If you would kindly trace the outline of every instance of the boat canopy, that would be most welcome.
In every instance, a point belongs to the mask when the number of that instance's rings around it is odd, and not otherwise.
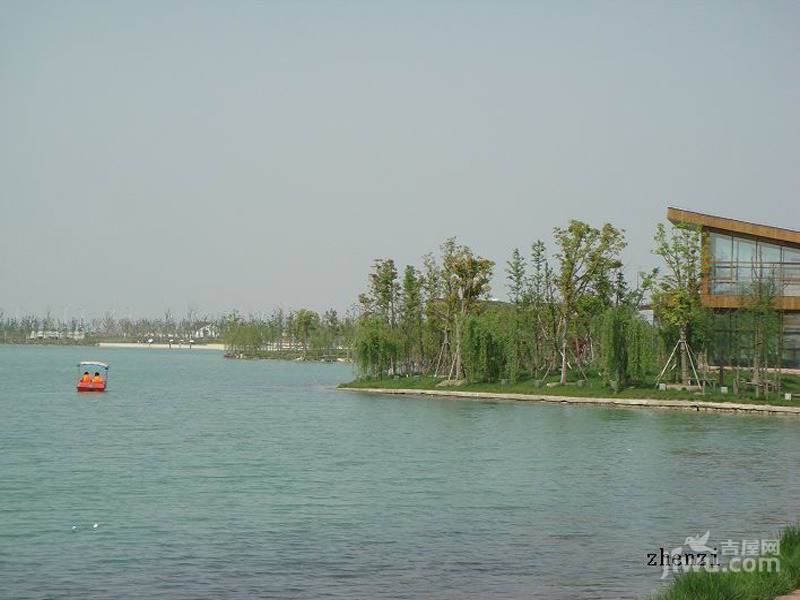
[[[96,361],[83,361],[78,364],[79,367],[86,366],[97,366],[108,370],[109,366],[107,363]]]

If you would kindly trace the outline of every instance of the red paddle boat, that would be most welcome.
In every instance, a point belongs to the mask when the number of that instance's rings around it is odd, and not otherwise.
[[[79,372],[79,376],[77,384],[77,391],[82,392],[104,392],[108,386],[108,377],[109,365],[103,362],[91,361],[85,361],[78,364]]]

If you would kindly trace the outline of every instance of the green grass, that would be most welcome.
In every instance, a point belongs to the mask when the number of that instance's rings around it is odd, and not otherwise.
[[[800,587],[800,527],[794,526],[785,529],[780,538],[780,572],[726,573],[714,573],[702,571],[687,573],[677,576],[666,590],[652,597],[652,600],[774,600],[777,596],[789,593]]]
[[[779,405],[784,406],[800,406],[800,401],[786,401],[782,394],[771,393],[767,398],[755,398],[751,395],[730,393],[726,395],[708,389],[705,394],[675,390],[660,391],[654,386],[633,386],[615,392],[598,377],[589,379],[582,385],[578,385],[574,382],[561,386],[547,387],[532,379],[524,379],[514,383],[503,384],[497,383],[471,383],[443,388],[436,387],[439,380],[429,376],[403,376],[396,378],[370,379],[360,379],[341,385],[342,388],[430,389],[441,389],[457,391],[480,392],[511,393],[538,395],[566,396],[644,399],[658,399]],[[784,390],[800,394],[800,377],[784,375]],[[546,382],[558,382],[558,375],[551,375]]]

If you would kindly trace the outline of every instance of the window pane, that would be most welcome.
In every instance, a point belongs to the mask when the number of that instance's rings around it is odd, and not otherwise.
[[[783,247],[783,262],[793,262],[800,263],[800,249],[791,248],[787,247]]]
[[[740,238],[736,238],[737,254],[737,260],[740,267],[747,265],[751,265],[755,264],[756,258],[756,245],[754,241],[744,239]]]
[[[732,294],[735,290],[733,282],[728,282],[712,281],[710,284],[710,293],[715,295],[726,294]]]
[[[731,261],[733,259],[732,252],[732,237],[714,233],[710,234],[710,258],[711,262]]]
[[[781,247],[776,245],[767,244],[763,243],[759,243],[759,247],[762,263],[777,263],[781,262]]]
[[[783,295],[790,296],[800,296],[800,263],[784,263],[782,267],[783,283]]]
[[[786,368],[800,368],[800,333],[789,333],[784,336],[784,359],[783,366]]]
[[[712,271],[712,278],[717,281],[733,281],[733,270],[730,266],[726,265],[720,265],[718,264],[713,266]]]
[[[737,278],[738,288],[740,292],[744,292],[748,289],[754,278],[754,272],[755,266],[747,263],[739,263],[737,270]]]
[[[785,332],[795,331],[800,333],[800,313],[794,312],[787,312],[783,314],[784,320],[783,324]]]

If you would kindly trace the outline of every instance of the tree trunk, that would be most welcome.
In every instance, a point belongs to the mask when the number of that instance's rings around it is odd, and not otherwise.
[[[680,330],[681,371],[681,377],[683,385],[687,385],[691,384],[688,367],[688,358],[686,326],[682,326]]]
[[[450,379],[459,379],[461,372],[461,334],[460,319],[456,319],[454,326],[455,347],[454,352],[453,368],[450,375]]]
[[[561,376],[560,381],[561,385],[565,385],[567,382],[567,348],[568,326],[568,322],[567,318],[563,318],[563,325],[564,329],[562,333],[561,354]]]
[[[416,366],[415,371],[421,371],[423,368],[424,358],[425,354],[424,349],[424,343],[422,331],[422,326],[423,325],[419,324],[417,329],[418,339],[418,354],[417,359],[415,362]]]
[[[755,392],[756,398],[761,398],[761,355],[760,357],[761,350],[760,329],[758,323],[754,328],[754,338],[753,361],[753,382],[755,385]]]

